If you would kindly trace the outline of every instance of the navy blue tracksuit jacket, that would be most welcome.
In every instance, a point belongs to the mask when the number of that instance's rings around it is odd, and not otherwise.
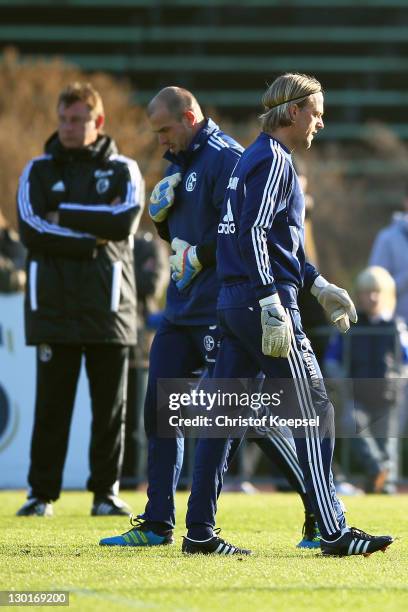
[[[165,158],[171,162],[166,172],[166,176],[180,171],[183,178],[175,190],[175,202],[167,218],[168,238],[169,243],[175,236],[193,245],[198,245],[197,255],[204,268],[189,286],[182,293],[178,290],[174,281],[170,281],[167,293],[165,316],[169,321],[178,325],[208,325],[216,323],[216,303],[219,287],[215,273],[215,252],[218,222],[228,180],[243,150],[241,146],[229,136],[222,132],[212,120],[208,119],[205,125],[191,142],[188,150],[177,155],[166,153]],[[208,252],[213,251],[212,258]]]

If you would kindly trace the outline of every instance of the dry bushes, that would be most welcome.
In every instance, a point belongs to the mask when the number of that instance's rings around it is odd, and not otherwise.
[[[306,161],[308,169],[310,190],[315,200],[315,207],[313,215],[314,231],[320,267],[324,273],[338,282],[350,287],[355,276],[367,263],[374,239],[378,231],[389,223],[393,212],[402,209],[404,194],[408,181],[408,148],[390,129],[383,125],[372,123],[366,126],[364,139],[360,143],[346,146],[342,144],[317,144],[307,155]]]
[[[126,81],[118,81],[105,74],[86,75],[76,68],[68,65],[59,60],[47,61],[20,62],[17,53],[8,49],[3,56],[0,66],[0,187],[2,196],[0,205],[7,219],[16,227],[16,217],[15,194],[19,175],[29,159],[42,153],[44,143],[56,126],[56,102],[60,91],[72,80],[89,80],[100,92],[104,102],[106,117],[106,132],[114,137],[122,153],[137,160],[145,177],[147,189],[158,179],[163,167],[155,138],[148,129],[143,110],[131,104],[131,89]]]

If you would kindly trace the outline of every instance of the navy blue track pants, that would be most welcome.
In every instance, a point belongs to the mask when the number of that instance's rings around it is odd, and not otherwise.
[[[302,435],[296,434],[295,442],[298,459],[303,473],[305,485],[323,537],[337,536],[346,525],[345,518],[335,491],[331,467],[334,445],[334,409],[325,391],[321,373],[310,343],[303,331],[299,311],[295,309],[287,309],[292,323],[293,334],[291,351],[287,359],[264,356],[261,350],[261,339],[260,308],[254,307],[233,308],[219,311],[219,322],[221,334],[221,342],[213,375],[215,379],[230,378],[254,378],[260,370],[269,378],[293,380],[293,393],[290,416],[296,415],[300,418],[314,419],[318,416],[323,427],[309,425],[303,428]],[[200,439],[197,447],[192,489],[188,504],[186,523],[191,530],[200,525],[210,528],[214,527],[217,502],[233,441],[229,439]]]
[[[146,520],[166,523],[173,527],[175,523],[175,506],[174,497],[183,462],[184,438],[161,438],[157,436],[157,380],[163,378],[192,378],[195,371],[206,366],[211,370],[215,361],[219,334],[217,326],[178,326],[164,319],[156,334],[151,347],[148,384],[145,402],[145,428],[148,440],[148,502],[143,516]]]
[[[219,331],[216,326],[177,326],[164,319],[151,346],[148,386],[145,403],[145,427],[148,440],[148,501],[143,517],[149,521],[165,523],[172,527],[175,523],[175,503],[174,498],[183,462],[184,444],[183,438],[161,438],[157,436],[157,381],[161,378],[191,378],[194,371],[207,366],[210,377],[215,361],[218,347]],[[255,440],[273,463],[278,465],[294,488],[303,498],[304,503],[309,503],[305,498],[305,488],[302,475],[293,446],[287,437],[274,428],[266,437]],[[239,444],[239,440],[235,439],[228,457],[230,461]],[[205,473],[208,479],[213,479],[212,470]],[[214,487],[212,480],[207,488],[212,492]],[[214,441],[224,446],[225,440]]]

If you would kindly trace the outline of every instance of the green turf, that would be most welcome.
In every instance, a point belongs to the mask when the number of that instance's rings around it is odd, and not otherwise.
[[[253,557],[184,557],[180,551],[186,495],[178,495],[178,518],[177,543],[173,546],[144,549],[98,547],[98,539],[128,530],[127,519],[117,518],[89,517],[91,494],[66,492],[55,506],[55,517],[50,519],[14,517],[14,512],[25,500],[22,492],[0,492],[0,590],[39,590],[62,589],[70,591],[70,608],[81,610],[120,610],[133,609],[188,611],[215,610],[230,611],[247,610],[258,612],[265,610],[353,610],[357,609],[381,611],[408,610],[408,496],[373,496],[346,499],[349,523],[374,533],[390,533],[398,538],[385,554],[377,553],[369,557],[325,558],[315,551],[300,551],[295,548],[301,531],[302,511],[298,499],[292,494],[262,494],[250,496],[227,492],[221,499],[218,520],[225,538],[235,544],[254,549]],[[144,507],[145,494],[127,493],[122,496],[138,512]]]

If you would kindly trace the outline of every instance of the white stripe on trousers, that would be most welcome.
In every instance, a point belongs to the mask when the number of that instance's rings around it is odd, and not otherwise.
[[[267,437],[272,442],[288,464],[300,485],[303,493],[307,493],[305,488],[303,475],[296,453],[290,444],[283,435],[277,429],[267,429]]]
[[[324,472],[321,451],[320,439],[317,428],[309,426],[311,434],[313,456],[315,460],[314,468],[316,468],[320,491],[323,497],[323,503],[328,511],[328,517],[331,514],[334,521],[335,531],[339,530],[336,513],[333,508],[333,503],[329,489],[328,490]],[[294,354],[300,363],[298,365],[302,371],[299,375],[299,386],[303,394],[305,412],[303,412],[303,416],[309,419],[317,419],[309,389],[307,375],[304,368],[302,358],[295,348]],[[294,359],[295,366],[296,368],[296,359]]]
[[[317,503],[326,529],[330,535],[332,532],[332,528],[329,520],[325,514],[324,503],[322,499],[321,483],[317,478],[315,470],[316,464],[316,450],[314,444],[312,444],[314,438],[310,438],[308,432],[306,432],[306,443],[308,459]],[[297,382],[299,376],[301,375],[294,371],[295,367],[291,360],[291,355],[289,354],[288,359],[294,381],[299,404],[303,418],[308,418],[305,414],[302,403],[301,391]],[[311,457],[313,452],[313,458]]]
[[[323,491],[326,498],[326,503],[332,516],[337,532],[339,528],[337,516],[334,506],[329,485],[326,482],[323,466],[323,462],[321,452],[320,438],[317,427],[311,431],[315,434],[315,436],[317,443],[317,452],[319,461],[318,466],[323,484]],[[300,384],[304,386],[308,402],[306,402],[306,408],[308,411],[308,403],[309,405],[309,418],[315,419],[317,415],[314,408],[313,400],[311,396],[308,380],[302,357],[295,345],[295,355],[299,361],[303,375],[300,379]]]
[[[329,534],[335,533],[339,531],[336,514],[333,506],[333,502],[324,475],[320,444],[320,438],[316,427],[309,426],[306,431],[306,442],[309,464],[316,496],[317,503],[326,529]],[[300,408],[302,413],[302,417],[307,419],[316,418],[316,415],[308,386],[309,379],[305,371],[302,357],[297,349],[295,336],[290,311],[286,309],[291,324],[292,344],[288,358],[289,363],[297,394]]]

